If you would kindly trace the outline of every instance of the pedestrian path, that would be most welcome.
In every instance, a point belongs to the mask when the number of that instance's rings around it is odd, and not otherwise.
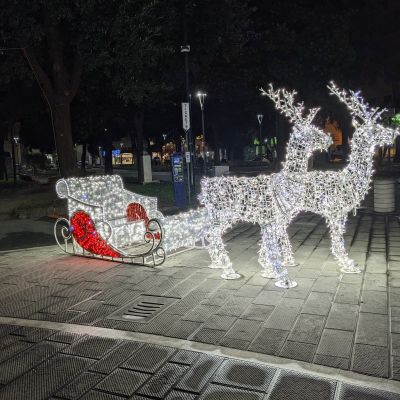
[[[229,349],[182,340],[169,340],[164,337],[130,333],[103,328],[88,327],[50,322],[44,324],[38,321],[8,319],[15,324],[4,324],[6,319],[2,318],[0,328],[1,361],[0,376],[0,398],[12,400],[67,399],[142,400],[151,399],[186,400],[202,399],[213,400],[273,400],[296,400],[301,399],[324,400],[334,399],[347,400],[359,399],[368,400],[400,400],[400,383],[347,372],[338,373],[336,369],[325,367],[317,367],[304,363],[294,365],[291,360],[259,355],[249,352]],[[33,327],[41,324],[46,327]]]
[[[128,265],[65,255],[55,246],[0,252],[0,317],[23,321],[69,324],[83,328],[108,328],[112,331],[163,337],[169,340],[182,340],[202,346],[217,346],[227,351],[236,350],[319,367],[332,367],[337,371],[362,374],[371,377],[383,378],[384,382],[400,381],[400,225],[395,217],[362,212],[357,216],[350,219],[346,237],[351,255],[364,270],[360,275],[343,275],[330,255],[330,240],[325,223],[319,216],[302,214],[290,228],[290,234],[299,266],[290,268],[290,274],[299,284],[297,288],[286,290],[275,287],[273,281],[261,277],[258,256],[259,228],[252,225],[238,225],[224,237],[235,268],[244,277],[234,281],[225,281],[220,278],[220,271],[208,269],[209,259],[206,250],[188,251],[170,258],[161,267],[153,268]],[[139,304],[150,303],[160,305],[150,316],[139,320],[133,313]]]

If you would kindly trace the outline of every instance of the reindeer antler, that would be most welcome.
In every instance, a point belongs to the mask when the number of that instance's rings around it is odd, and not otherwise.
[[[313,120],[318,112],[320,108],[314,108],[310,109],[306,117],[303,117],[303,113],[305,108],[303,102],[299,102],[295,104],[295,97],[297,93],[296,91],[290,92],[283,88],[274,90],[272,83],[268,85],[268,89],[266,92],[262,87],[260,90],[262,94],[268,96],[274,103],[277,110],[281,111],[282,114],[289,118],[290,122],[294,122],[293,123],[310,125]]]
[[[351,115],[359,118],[364,121],[369,121],[375,123],[381,119],[381,114],[387,110],[383,109],[381,110],[377,107],[372,109],[364,100],[361,96],[359,92],[355,92],[349,89],[349,93],[343,89],[339,89],[332,80],[328,86],[327,86],[329,90],[331,95],[336,95],[341,102],[345,104],[350,111]]]

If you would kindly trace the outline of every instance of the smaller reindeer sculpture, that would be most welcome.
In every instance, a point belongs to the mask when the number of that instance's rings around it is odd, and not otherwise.
[[[359,273],[360,269],[356,265],[354,261],[350,259],[346,250],[343,237],[348,214],[352,210],[356,210],[368,192],[373,172],[373,158],[376,147],[392,144],[396,136],[400,134],[400,131],[385,127],[378,123],[384,110],[369,107],[358,93],[351,91],[347,92],[336,87],[332,82],[328,87],[331,94],[336,95],[348,108],[353,118],[352,122],[355,129],[351,143],[351,155],[347,166],[342,170],[337,172],[329,171],[313,171],[306,173],[305,200],[303,204],[303,210],[319,214],[325,218],[330,231],[332,243],[332,253],[340,266],[343,273]]]
[[[222,240],[222,236],[225,230],[240,221],[260,224],[262,239],[259,260],[263,270],[262,276],[270,278],[279,278],[275,285],[282,287],[292,287],[297,285],[288,278],[287,269],[282,266],[282,257],[289,263],[293,263],[289,239],[286,230],[288,225],[292,219],[302,208],[304,201],[306,183],[304,177],[307,171],[307,160],[315,150],[326,150],[331,143],[331,137],[311,124],[319,109],[311,109],[307,116],[303,117],[304,109],[303,103],[294,104],[296,92],[289,92],[282,89],[275,91],[270,84],[269,90],[261,92],[273,100],[277,109],[287,116],[294,125],[290,137],[287,148],[287,157],[280,172],[272,175],[260,175],[256,177],[226,177],[204,178],[201,183],[202,190],[200,196],[200,201],[205,205],[212,223],[208,236],[209,245],[208,249],[212,263],[210,268],[223,268],[222,277],[226,279],[236,279],[241,276],[235,272]]]

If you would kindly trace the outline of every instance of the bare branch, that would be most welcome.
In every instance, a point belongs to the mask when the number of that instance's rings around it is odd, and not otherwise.
[[[22,48],[23,53],[28,63],[38,82],[47,98],[50,99],[54,96],[54,90],[51,82],[49,78],[37,60],[36,56],[27,48]]]

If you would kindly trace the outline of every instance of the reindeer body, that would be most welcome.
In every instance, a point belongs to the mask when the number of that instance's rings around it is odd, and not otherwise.
[[[292,185],[292,181],[288,180],[285,173],[277,173],[270,175],[262,175],[255,177],[243,177],[239,178],[223,177],[210,178],[202,181],[202,191],[201,200],[205,205],[214,221],[217,220],[221,223],[225,222],[231,224],[241,221],[260,224],[261,225],[275,223],[279,220],[290,221],[295,214],[295,205],[303,202],[304,191]]]
[[[356,128],[351,144],[351,153],[348,165],[341,171],[336,172],[330,171],[314,171],[306,173],[306,184],[303,210],[319,214],[325,218],[331,234],[332,244],[332,253],[341,267],[341,271],[345,273],[359,273],[360,269],[356,266],[354,261],[350,259],[344,245],[344,239],[345,227],[349,211],[357,208],[368,192],[373,172],[373,158],[376,147],[391,144],[399,132],[395,130],[384,127],[377,123],[382,112],[377,109],[370,109],[364,102],[357,93],[351,92],[349,96],[345,91],[341,91],[332,83],[329,87],[331,93],[337,95],[342,102],[346,104],[353,116],[361,119],[361,123],[353,117],[353,124]]]
[[[246,177],[226,177],[206,178],[201,181],[202,190],[200,201],[204,204],[213,223],[208,238],[210,243],[208,247],[213,267],[220,267],[224,268],[223,278],[230,279],[238,276],[233,270],[228,254],[224,248],[222,237],[224,231],[236,223],[241,222],[248,222],[260,225],[262,231],[267,227],[273,227],[273,234],[269,233],[270,239],[272,235],[275,249],[261,250],[259,260],[264,269],[265,276],[275,278],[282,274],[287,280],[287,272],[278,265],[280,258],[279,241],[286,233],[286,226],[290,223],[294,208],[292,204],[288,207],[288,202],[295,202],[295,196],[289,199],[285,193],[280,201],[276,182],[283,180],[279,173],[270,175],[262,175],[250,178]],[[274,255],[273,260],[268,258],[272,251]],[[281,203],[285,205],[283,210]],[[288,211],[286,214],[284,209]]]
[[[212,227],[208,235],[209,244],[208,249],[212,263],[209,267],[214,268],[222,267],[224,271],[222,277],[226,279],[235,279],[239,277],[232,268],[232,264],[222,241],[223,232],[235,223],[240,221],[260,224],[262,238],[259,261],[263,269],[262,276],[270,278],[282,278],[275,285],[282,287],[292,287],[296,284],[289,280],[286,269],[282,265],[282,259],[286,262],[294,264],[290,243],[286,229],[292,218],[304,207],[305,187],[304,177],[307,170],[307,162],[313,151],[319,149],[326,149],[331,143],[331,138],[317,128],[311,125],[312,120],[318,110],[312,110],[306,119],[302,117],[303,105],[294,106],[293,99],[295,93],[291,94],[285,91],[274,92],[271,86],[269,92],[265,92],[276,104],[277,109],[281,110],[285,115],[290,116],[295,125],[290,137],[287,148],[287,159],[279,173],[254,177],[230,177],[204,178],[201,182],[202,189],[199,199],[205,206],[212,221]]]

